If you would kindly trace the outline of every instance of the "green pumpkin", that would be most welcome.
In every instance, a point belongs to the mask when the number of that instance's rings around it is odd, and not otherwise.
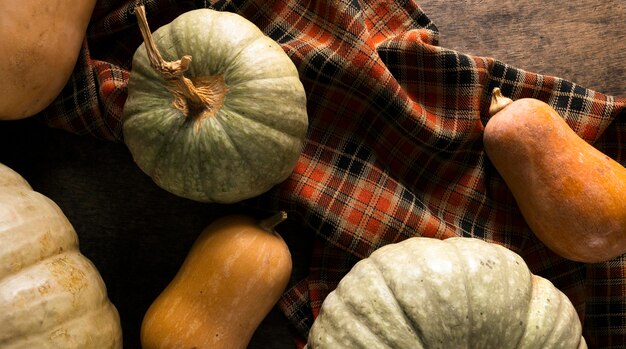
[[[124,140],[138,166],[161,187],[176,195],[203,202],[232,203],[259,195],[287,178],[293,170],[301,152],[308,125],[305,92],[296,67],[280,46],[252,23],[237,14],[206,9],[200,9],[187,12],[150,34],[143,7],[138,7],[136,11],[145,41],[135,52],[128,87],[128,97],[124,107],[123,128]]]
[[[416,237],[398,243],[384,246],[356,264],[340,282],[337,288],[327,296],[309,334],[307,349],[327,348],[338,349],[377,348],[410,349],[429,348],[473,348],[492,349],[511,348],[563,349],[587,348],[578,316],[570,300],[548,280],[532,274],[520,256],[504,247],[473,238],[451,238],[444,240]]]

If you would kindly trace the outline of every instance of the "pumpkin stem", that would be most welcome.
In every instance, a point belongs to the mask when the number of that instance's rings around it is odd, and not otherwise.
[[[272,216],[263,220],[259,222],[259,226],[263,229],[269,232],[273,232],[275,227],[287,219],[287,213],[284,211],[280,211]]]
[[[489,114],[492,116],[498,112],[503,109],[508,105],[513,102],[511,99],[504,96],[499,88],[495,87],[492,92],[491,103],[489,109]]]
[[[143,39],[144,40],[151,66],[162,75],[165,80],[173,80],[180,79],[188,68],[191,61],[191,56],[188,55],[184,56],[179,60],[171,62],[165,61],[157,48],[152,36],[147,20],[145,9],[144,5],[135,6],[135,12]]]
[[[181,59],[174,61],[167,61],[163,59],[153,39],[148,23],[144,5],[135,6],[135,12],[151,66],[156,71],[168,82],[173,85],[170,90],[175,97],[174,106],[185,113],[185,115],[203,115],[208,116],[214,114],[221,105],[223,100],[223,97],[227,89],[222,77],[212,77],[204,78],[202,82],[210,81],[207,86],[196,87],[190,79],[183,75],[189,68],[190,63],[193,58],[189,55],[184,55]]]

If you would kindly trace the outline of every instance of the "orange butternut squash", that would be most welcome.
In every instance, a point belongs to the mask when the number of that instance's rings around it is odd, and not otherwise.
[[[201,233],[176,276],[152,304],[144,316],[141,329],[141,341],[143,349],[169,348],[224,349],[246,348],[254,332],[285,290],[291,275],[292,263],[288,247],[280,235],[274,231],[275,225],[286,219],[286,214],[282,212],[261,222],[247,216],[234,215],[217,219]]]
[[[505,97],[496,89],[492,96],[491,117],[485,127],[483,139],[485,152],[510,189],[526,222],[537,237],[556,253],[571,260],[590,263],[610,260],[626,252],[626,169],[619,163],[609,157],[578,136],[555,110],[547,104],[536,99],[526,98],[513,101]]]

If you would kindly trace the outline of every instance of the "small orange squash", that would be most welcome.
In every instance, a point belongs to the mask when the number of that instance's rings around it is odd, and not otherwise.
[[[571,260],[590,263],[605,261],[626,253],[626,169],[621,165],[578,136],[555,110],[547,104],[536,99],[526,98],[513,101],[503,96],[498,88],[493,93],[491,111],[492,116],[486,125],[483,138],[485,151],[513,194],[523,216],[535,235],[556,253]]]
[[[292,265],[291,257],[287,244],[273,229],[276,225],[286,219],[286,214],[282,212],[261,222],[248,216],[236,215],[220,218],[208,226],[197,239],[176,276],[151,305],[144,317],[141,329],[142,349],[190,349],[229,349],[246,348],[254,332],[285,290],[291,275]]]

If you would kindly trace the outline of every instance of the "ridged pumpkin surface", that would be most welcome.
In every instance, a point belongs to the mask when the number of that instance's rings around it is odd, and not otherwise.
[[[122,336],[118,312],[108,298],[103,280],[94,265],[79,252],[77,236],[72,226],[56,204],[45,196],[32,190],[25,180],[11,169],[0,163],[0,349],[44,349],[51,348],[74,349],[122,349]]]
[[[451,238],[444,240],[416,237],[380,248],[369,257],[357,263],[325,300],[309,334],[307,347],[311,349],[324,348],[360,348],[427,349],[440,348],[535,348],[540,349],[555,348],[564,349],[587,348],[581,333],[581,324],[574,308],[568,298],[547,280],[531,273],[520,256],[501,246],[470,238]]]
[[[188,54],[192,58],[184,76],[203,92],[207,105],[193,106],[166,80],[151,65],[145,43],[134,54],[132,71],[128,87],[128,98],[124,107],[124,139],[138,166],[163,188],[177,195],[199,201],[228,203],[235,202],[261,194],[290,175],[301,152],[308,124],[305,92],[294,64],[278,44],[264,34],[253,24],[237,14],[206,9],[200,9],[185,13],[152,34],[157,49],[165,61],[175,61]]]

